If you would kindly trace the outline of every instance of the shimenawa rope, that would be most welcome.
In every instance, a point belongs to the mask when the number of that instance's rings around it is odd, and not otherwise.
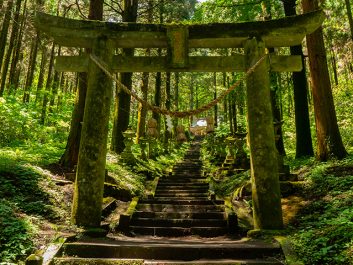
[[[113,75],[109,69],[108,65],[95,55],[91,53],[90,58],[108,77],[115,81],[119,88],[123,90],[126,93],[133,97],[143,105],[143,106],[152,111],[165,115],[181,118],[192,116],[199,114],[210,109],[222,100],[232,91],[237,87],[251,74],[252,74],[259,65],[264,61],[267,56],[267,54],[261,57],[252,67],[248,69],[244,76],[226,90],[220,94],[220,96],[207,104],[202,106],[198,109],[186,111],[172,111],[155,106],[152,105],[146,101],[142,99],[134,92],[129,89],[124,85]]]

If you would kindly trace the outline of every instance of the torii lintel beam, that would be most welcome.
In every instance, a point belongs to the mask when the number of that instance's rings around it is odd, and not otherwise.
[[[244,72],[247,70],[245,56],[238,54],[239,55],[227,56],[193,56],[189,57],[187,66],[180,68],[174,68],[170,66],[169,61],[167,57],[148,56],[144,57],[140,56],[132,57],[127,57],[119,55],[114,56],[110,70],[114,72],[197,72]],[[61,72],[88,72],[89,56],[85,55],[81,56],[60,56],[56,57],[55,70]],[[302,65],[301,56],[288,56],[270,55],[270,70],[276,72],[296,72],[302,70]]]
[[[35,19],[36,27],[53,38],[56,43],[62,46],[69,47],[76,47],[91,48],[94,39],[101,36],[104,36],[111,40],[116,48],[168,48],[170,37],[167,32],[176,27],[183,28],[186,33],[185,38],[187,48],[239,48],[243,47],[245,41],[254,37],[263,41],[266,47],[284,47],[297,45],[301,43],[304,37],[317,29],[323,22],[325,15],[323,11],[316,11],[302,15],[267,21],[236,23],[219,23],[187,25],[179,25],[127,23],[118,23],[80,20],[76,20],[53,16],[42,13],[37,13]]]

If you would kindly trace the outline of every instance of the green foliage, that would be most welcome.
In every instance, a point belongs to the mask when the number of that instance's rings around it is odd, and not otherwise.
[[[33,250],[32,234],[32,230],[31,226],[28,221],[18,215],[13,209],[13,208],[7,200],[1,198],[0,203],[0,260],[4,262],[12,262],[17,260],[22,257],[23,258],[31,251]]]
[[[3,261],[15,261],[22,259],[32,251],[34,244],[33,240],[37,233],[36,226],[32,221],[35,219],[40,219],[52,221],[63,221],[67,219],[69,210],[69,206],[64,204],[63,195],[46,175],[45,171],[30,165],[22,163],[0,155],[0,199],[0,237],[0,259]]]
[[[352,250],[353,246],[353,187],[353,164],[352,157],[341,162],[317,163],[305,179],[311,184],[306,187],[304,193],[309,202],[300,212],[296,222],[294,223],[292,239],[298,252],[305,264],[318,264],[322,265],[329,264],[351,264],[353,260]]]

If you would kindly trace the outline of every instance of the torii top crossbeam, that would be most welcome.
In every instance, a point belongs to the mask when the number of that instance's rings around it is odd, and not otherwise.
[[[324,14],[321,10],[308,14],[268,21],[237,23],[219,23],[190,25],[178,24],[171,24],[167,25],[157,24],[121,23],[75,20],[52,16],[42,13],[38,13],[35,20],[37,28],[54,38],[55,42],[61,46],[91,48],[97,38],[103,36],[112,42],[112,46],[116,48],[168,48],[168,56],[133,56],[128,58],[123,56],[114,56],[111,67],[114,72],[161,72],[165,71],[186,72],[229,72],[233,71],[242,72],[246,70],[245,58],[241,55],[223,56],[189,56],[189,48],[242,48],[247,40],[255,37],[263,42],[266,47],[286,47],[300,44],[304,37],[315,30],[324,21]],[[56,59],[56,71],[86,72],[88,67],[88,57],[84,56],[61,56]],[[300,71],[302,66],[300,56],[281,56],[271,55],[271,70],[280,72],[285,71]]]
[[[236,48],[243,47],[244,42],[250,38],[256,37],[264,41],[266,47],[280,47],[291,46],[300,44],[305,36],[315,30],[323,21],[325,16],[322,11],[316,11],[302,15],[267,21],[236,23],[222,23],[200,24],[191,25],[177,24],[164,25],[158,24],[120,23],[76,20],[52,16],[42,13],[37,13],[36,18],[36,26],[42,31],[47,33],[54,38],[57,44],[69,47],[81,47],[90,48],[92,44],[92,40],[102,35],[113,40],[116,48],[168,48],[168,39],[167,32],[176,27],[183,27],[187,32],[188,48]]]

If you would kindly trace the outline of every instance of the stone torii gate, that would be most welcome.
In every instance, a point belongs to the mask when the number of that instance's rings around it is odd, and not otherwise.
[[[324,14],[321,10],[308,14],[276,20],[256,22],[184,25],[170,25],[127,23],[117,23],[75,20],[52,16],[41,13],[36,14],[35,23],[37,28],[51,37],[60,46],[90,48],[92,54],[109,66],[110,72],[245,72],[266,56],[266,57],[247,78],[248,129],[251,158],[251,175],[254,212],[254,229],[276,229],[283,228],[279,182],[272,113],[271,109],[269,71],[300,71],[302,67],[301,58],[297,56],[266,55],[267,48],[292,46],[300,44],[305,36],[315,31],[323,22]],[[56,71],[88,72],[88,85],[76,179],[72,215],[73,223],[86,227],[99,227],[101,219],[101,211],[105,173],[106,152],[110,103],[112,98],[112,81],[87,54],[80,56],[60,56],[56,58]],[[115,48],[168,48],[168,55],[164,57],[123,56],[114,54]],[[245,54],[226,56],[189,56],[189,48],[244,48]]]

